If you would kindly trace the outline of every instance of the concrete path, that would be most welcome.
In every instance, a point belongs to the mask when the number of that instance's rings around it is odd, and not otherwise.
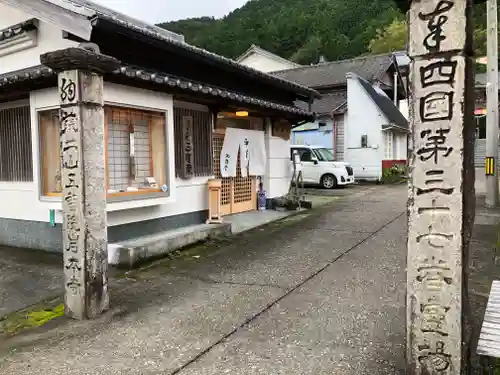
[[[287,374],[383,375],[404,373],[404,313],[406,234],[406,186],[379,186],[357,189],[329,207],[290,218],[280,224],[254,230],[227,241],[193,249],[180,258],[157,263],[117,282],[111,289],[113,309],[94,322],[73,322],[62,320],[55,326],[0,342],[0,373],[37,375],[128,374],[154,375],[161,374]]]
[[[45,300],[51,300],[55,297],[60,296],[64,293],[64,278],[61,252],[56,249],[51,253],[29,249],[13,248],[0,246],[0,320],[4,316],[14,312],[37,304]],[[250,212],[227,216],[224,222],[232,224],[232,233],[238,233],[282,219],[293,214],[292,212],[285,212],[268,210],[264,212]],[[327,204],[340,197],[355,194],[360,188],[355,186],[348,189],[325,190],[319,189],[312,189],[308,191],[307,199],[314,208]],[[110,267],[110,273],[111,278],[118,273],[114,267]],[[136,240],[144,241],[144,237]],[[129,244],[136,241],[128,241]],[[175,230],[171,232],[181,232]]]
[[[63,267],[61,254],[54,254],[38,251],[22,249],[7,248],[0,246],[0,317],[7,314],[34,304],[42,300],[59,295],[64,292],[64,280],[62,272]]]

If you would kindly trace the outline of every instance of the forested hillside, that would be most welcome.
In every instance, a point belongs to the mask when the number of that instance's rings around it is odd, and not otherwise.
[[[222,19],[217,19],[206,17],[163,23],[159,26],[184,35],[187,42],[228,57],[235,58],[245,51],[252,43],[281,56],[302,64],[316,63],[322,54],[330,61],[357,56],[368,53],[380,53],[404,49],[407,32],[404,17],[391,0],[251,0],[246,5]],[[476,34],[478,41],[476,49],[482,53],[485,47],[485,5],[476,6],[475,21]]]

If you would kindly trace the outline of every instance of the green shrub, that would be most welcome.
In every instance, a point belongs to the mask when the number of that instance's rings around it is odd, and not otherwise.
[[[383,183],[395,183],[403,181],[406,178],[407,174],[407,166],[405,165],[399,164],[395,164],[390,168],[385,168],[383,169],[382,180]]]

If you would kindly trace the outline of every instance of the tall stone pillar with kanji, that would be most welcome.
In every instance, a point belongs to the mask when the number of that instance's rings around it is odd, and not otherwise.
[[[409,17],[409,52],[411,59],[411,96],[410,113],[413,150],[411,154],[408,213],[407,304],[407,351],[408,373],[412,375],[452,375],[465,374],[468,364],[469,323],[467,289],[468,248],[474,217],[474,186],[473,141],[474,126],[472,125],[473,99],[470,18],[472,0],[413,0],[410,6]]]
[[[58,90],[60,101],[59,119],[60,123],[62,200],[63,218],[63,243],[65,286],[65,311],[68,316],[77,319],[93,319],[109,307],[108,284],[106,194],[106,180],[103,99],[103,74],[112,72],[120,66],[117,59],[100,54],[96,45],[86,45],[76,48],[70,48],[47,53],[41,56],[41,62],[58,73]]]

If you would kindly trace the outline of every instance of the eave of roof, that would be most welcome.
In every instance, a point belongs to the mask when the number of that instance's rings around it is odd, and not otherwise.
[[[107,31],[112,31],[132,38],[146,40],[154,40],[168,44],[197,58],[202,59],[211,64],[218,64],[227,71],[231,71],[257,79],[297,95],[309,98],[314,97],[320,97],[319,93],[312,89],[259,71],[242,65],[233,60],[185,43],[182,36],[143,22],[87,0],[33,0],[29,2],[22,0],[3,0],[7,5],[21,9],[37,18],[58,26],[67,32],[76,36],[76,40],[84,40],[89,41],[92,29],[101,27],[103,24],[114,25],[116,28],[108,27]]]
[[[14,25],[8,27],[4,29],[0,30],[0,41],[4,41],[15,37],[29,31],[35,30],[37,27],[37,20],[33,18]]]
[[[328,62],[319,64],[271,72],[272,75],[278,77],[305,85],[318,91],[328,89],[335,89],[346,85],[346,73],[353,71],[371,81],[380,79],[385,72],[395,63],[392,53],[386,53],[382,54],[360,56],[353,58]],[[368,75],[360,72],[361,70],[366,71],[370,71]],[[378,65],[378,69],[374,68]]]
[[[264,49],[254,44],[252,44],[250,48],[237,58],[234,60],[239,63],[243,60],[243,59],[247,57],[252,53],[259,53],[266,56],[273,58],[276,60],[291,64],[292,65],[297,68],[303,66],[280,56]]]
[[[91,19],[96,16],[107,17],[113,19],[118,19],[141,28],[151,30],[184,43],[184,36],[145,22],[107,7],[94,1],[86,0],[44,0],[50,2],[59,7],[62,7],[70,11],[79,13],[89,19]]]
[[[384,115],[391,124],[400,128],[404,128],[408,129],[409,126],[408,121],[394,104],[391,99],[386,96],[382,93],[377,92],[377,90],[373,87],[371,83],[361,77],[357,76],[356,74],[350,73],[349,76],[357,81],[363,88],[367,94]]]
[[[348,108],[347,106],[348,102],[346,101],[340,105],[336,108],[332,110],[332,114],[333,116],[335,115],[342,114],[346,112]]]
[[[409,131],[409,129],[399,126],[392,124],[385,124],[387,125],[382,125],[382,129],[383,131],[394,130],[406,133],[410,132]]]
[[[174,88],[191,93],[198,93],[208,96],[222,98],[228,101],[289,114],[301,118],[311,120],[315,118],[314,113],[293,106],[289,106],[264,100],[228,90],[196,82],[183,78],[177,77],[161,72],[154,72],[136,67],[124,65],[121,68],[113,72],[112,76],[120,77],[121,76],[138,81],[149,82],[155,85]],[[44,77],[55,77],[55,72],[50,68],[43,66],[34,67],[15,72],[0,75],[0,89],[5,89],[9,85]]]
[[[120,19],[98,14],[93,21],[93,27],[100,27],[101,23],[110,23],[122,28],[123,31],[130,31],[138,33],[147,38],[151,38],[159,41],[168,43],[173,46],[211,62],[220,64],[234,71],[243,73],[255,78],[262,79],[275,86],[294,91],[308,97],[320,98],[321,96],[317,91],[308,87],[277,77],[268,74],[240,64],[233,60],[192,45],[172,39],[152,30],[139,27],[135,25]]]

